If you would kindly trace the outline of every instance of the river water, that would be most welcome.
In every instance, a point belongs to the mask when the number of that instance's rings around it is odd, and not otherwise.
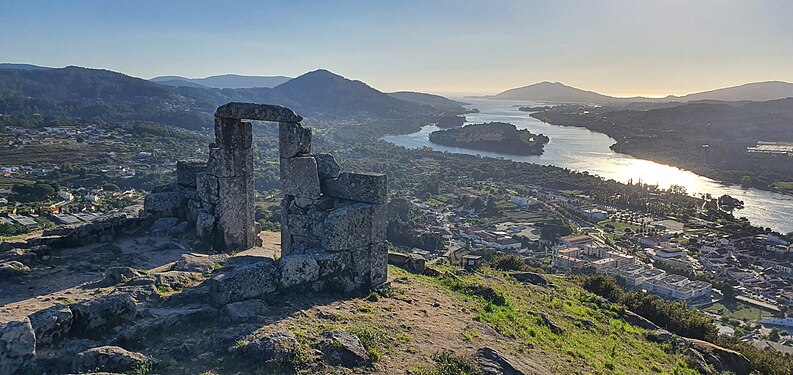
[[[383,137],[386,141],[409,148],[428,147],[440,151],[486,156],[560,167],[578,171],[587,171],[592,174],[622,182],[637,181],[666,188],[673,184],[684,186],[691,195],[710,194],[717,197],[726,194],[744,201],[745,208],[734,213],[738,217],[743,216],[749,219],[752,224],[773,229],[783,233],[793,232],[793,197],[755,189],[745,189],[737,185],[726,185],[686,170],[614,152],[608,148],[617,141],[604,134],[590,131],[584,128],[551,125],[532,118],[528,113],[519,111],[518,106],[535,106],[543,104],[526,101],[508,101],[466,98],[461,100],[472,104],[467,108],[478,108],[480,113],[466,115],[467,123],[478,123],[496,121],[512,123],[520,129],[527,129],[534,133],[541,133],[551,138],[542,156],[520,156],[438,145],[429,141],[429,133],[439,129],[434,126],[425,126],[418,132],[406,135]]]

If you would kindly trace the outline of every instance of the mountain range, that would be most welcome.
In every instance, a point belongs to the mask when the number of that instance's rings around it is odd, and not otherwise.
[[[275,87],[293,78],[284,76],[257,76],[230,74],[223,75],[218,75],[201,78],[189,78],[178,76],[161,76],[150,79],[153,82],[164,85],[177,87],[182,86],[204,88],[220,88],[218,89],[230,88],[234,89],[238,88]]]
[[[383,93],[359,81],[349,79],[325,70],[312,71],[271,88],[267,87],[224,89],[195,86],[167,86],[112,71],[69,66],[64,68],[32,69],[28,67],[0,69],[0,114],[27,116],[36,113],[46,116],[74,117],[95,121],[151,121],[193,129],[211,126],[213,113],[217,106],[234,101],[269,103],[288,106],[304,116],[327,119],[378,119],[417,122],[421,119],[446,112],[448,108],[438,108],[412,100],[402,100]]]
[[[793,97],[793,83],[777,81],[766,81],[753,83],[690,94],[682,96],[669,96],[662,98],[630,97],[614,97],[565,85],[558,82],[542,82],[505,91],[485,98],[503,100],[530,100],[555,103],[574,103],[607,105],[626,104],[641,102],[650,103],[688,102],[697,101],[765,101]]]

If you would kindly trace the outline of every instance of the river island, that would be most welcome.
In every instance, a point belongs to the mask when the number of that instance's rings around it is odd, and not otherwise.
[[[430,142],[446,146],[459,147],[518,155],[541,155],[544,151],[544,145],[549,142],[549,138],[541,134],[534,134],[526,129],[518,129],[515,125],[502,122],[489,122],[491,123],[471,124],[463,127],[432,132],[429,136]]]

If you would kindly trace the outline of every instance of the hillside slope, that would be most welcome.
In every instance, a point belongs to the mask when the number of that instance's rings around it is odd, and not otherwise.
[[[161,76],[150,79],[150,81],[160,84],[171,86],[187,86],[196,87],[195,85],[201,87],[216,88],[220,89],[229,88],[233,89],[240,88],[273,87],[277,86],[291,79],[291,77],[279,76],[256,76],[232,74],[226,74],[222,75],[218,75],[201,78],[189,78],[178,76]]]

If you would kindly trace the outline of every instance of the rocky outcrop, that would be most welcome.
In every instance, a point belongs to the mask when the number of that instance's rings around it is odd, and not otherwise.
[[[71,330],[72,334],[85,335],[89,335],[111,326],[132,320],[137,312],[137,307],[132,297],[126,294],[115,294],[74,304],[69,306],[73,314],[73,320]]]
[[[476,364],[483,375],[548,375],[552,373],[537,365],[525,359],[519,361],[516,359],[509,359],[490,347],[485,347],[478,350],[473,357],[473,363]]]
[[[752,366],[748,359],[740,353],[705,341],[688,338],[681,338],[676,341],[677,350],[687,356],[689,361],[700,373],[707,374],[716,374],[729,373],[739,375],[749,375],[752,371]]]
[[[73,321],[73,314],[71,309],[67,306],[53,306],[33,313],[29,317],[32,327],[35,331],[36,341],[38,345],[44,345],[59,341],[70,332]]]
[[[232,303],[225,305],[220,311],[220,318],[222,321],[235,323],[260,320],[268,313],[268,307],[262,300],[256,299],[250,300]]]
[[[36,336],[29,319],[26,318],[20,321],[13,321],[6,323],[0,325],[0,374],[15,374],[28,361],[36,355]]]
[[[73,371],[80,373],[95,372],[128,373],[153,362],[152,359],[142,354],[128,351],[120,347],[114,346],[103,346],[90,349],[80,353],[74,358],[72,367]]]
[[[370,359],[358,336],[344,330],[337,329],[322,333],[323,342],[321,345],[321,350],[326,361],[333,365],[348,367],[355,367],[363,365]]]
[[[285,331],[280,331],[276,332],[258,332],[241,340],[241,349],[245,354],[253,359],[263,363],[275,361],[281,361],[290,359],[299,348],[299,343],[292,333]]]

